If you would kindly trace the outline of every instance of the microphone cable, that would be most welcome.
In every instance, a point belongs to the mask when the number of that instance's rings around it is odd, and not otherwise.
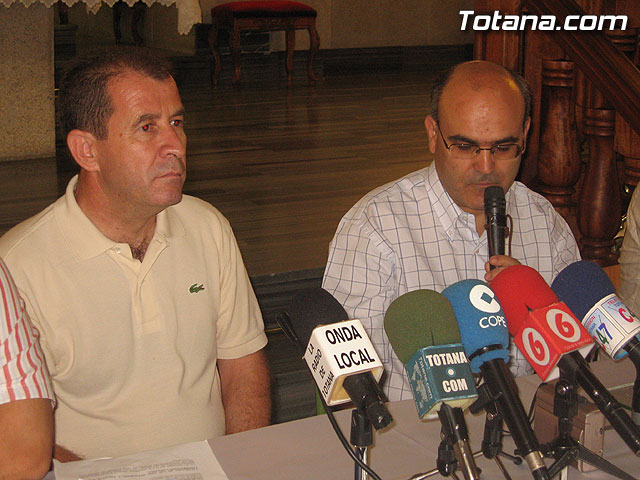
[[[317,398],[319,398],[329,420],[340,442],[349,455],[354,461],[359,466],[368,473],[373,480],[382,480],[376,472],[363,462],[360,454],[354,451],[344,435],[333,413],[333,408],[328,405],[325,400],[317,385],[314,380],[314,387]],[[291,320],[287,312],[280,312],[276,317],[276,321],[283,331],[285,335],[298,349],[300,354],[304,355],[304,349],[295,331],[292,326]]]
[[[344,435],[334,416],[332,407],[328,406],[325,400],[315,385],[315,387],[318,392],[318,396],[321,402],[329,420],[339,440],[349,455],[363,470],[367,472],[372,479],[377,480],[383,480],[379,476],[373,469],[363,462],[359,455],[354,451]]]

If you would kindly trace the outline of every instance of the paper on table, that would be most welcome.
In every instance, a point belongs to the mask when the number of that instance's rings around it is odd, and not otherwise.
[[[228,478],[211,450],[207,441],[200,441],[121,457],[94,459],[68,463],[61,463],[54,460],[54,470],[56,480],[96,480],[131,479],[178,480],[228,480]]]

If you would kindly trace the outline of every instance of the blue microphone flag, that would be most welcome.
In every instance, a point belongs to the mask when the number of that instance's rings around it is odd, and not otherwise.
[[[442,293],[451,303],[458,322],[462,342],[474,373],[479,373],[481,365],[487,361],[498,358],[502,359],[505,363],[509,363],[509,335],[504,313],[495,294],[484,281],[473,279],[460,281],[446,288]]]

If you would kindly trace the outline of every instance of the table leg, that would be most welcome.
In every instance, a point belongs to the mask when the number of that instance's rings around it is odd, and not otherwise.
[[[287,76],[287,82],[290,87],[293,83],[292,81],[293,69],[293,57],[295,49],[295,28],[287,28],[286,31],[286,62],[285,64]]]
[[[214,68],[211,79],[214,87],[218,85],[219,78],[221,70],[221,59],[218,48],[218,37],[219,29],[215,23],[213,23],[209,35],[209,43],[210,49],[214,58]]]
[[[235,25],[231,34],[230,43],[230,47],[233,61],[234,69],[232,84],[236,85],[240,84],[241,80],[241,68],[240,61],[241,57],[240,36],[240,29]]]
[[[112,11],[112,18],[114,35],[116,44],[120,44],[122,41],[122,36],[120,28],[120,22],[122,14],[122,10],[124,7],[124,3],[120,0],[113,4]]]
[[[144,19],[147,7],[143,2],[139,1],[134,4],[133,8],[132,23],[131,27],[133,40],[138,47],[144,45],[143,33],[141,33],[141,28],[143,32],[144,26]]]
[[[317,81],[317,78],[313,71],[313,61],[315,57],[319,50],[320,39],[314,24],[312,24],[308,30],[309,34],[310,46],[308,62],[307,67],[307,74],[309,79],[313,82]]]

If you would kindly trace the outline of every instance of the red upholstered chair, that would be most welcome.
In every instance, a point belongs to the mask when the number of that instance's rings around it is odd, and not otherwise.
[[[302,3],[293,1],[268,0],[266,1],[241,1],[226,3],[212,8],[212,27],[209,38],[210,47],[215,60],[215,69],[213,73],[213,84],[217,85],[221,69],[221,62],[217,44],[218,30],[223,29],[230,31],[230,45],[234,67],[232,84],[236,85],[240,83],[241,76],[240,57],[240,30],[267,31],[285,30],[286,34],[286,68],[288,84],[292,83],[293,54],[295,47],[295,29],[305,29],[309,31],[310,46],[307,70],[307,75],[312,82],[317,80],[312,68],[313,60],[319,49],[319,38],[315,25],[317,14],[316,10],[309,6]]]

